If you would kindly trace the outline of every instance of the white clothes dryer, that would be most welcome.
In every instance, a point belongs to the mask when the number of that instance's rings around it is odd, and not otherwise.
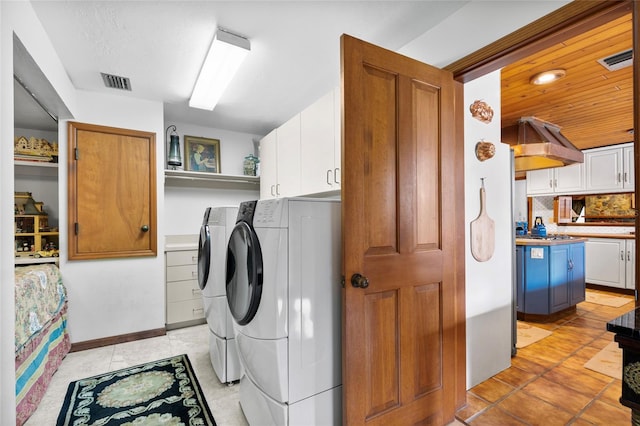
[[[249,423],[256,425],[331,425],[342,424],[340,269],[341,259],[341,201],[305,198],[284,198],[241,203],[237,223],[230,237],[227,256],[227,298],[234,321],[234,328],[243,375],[240,381],[240,404]]]
[[[235,205],[223,207],[208,207],[205,211],[199,237],[198,256],[198,282],[201,289],[205,314],[209,330],[210,359],[217,376],[222,383],[234,382],[240,379],[241,370],[238,358],[231,314],[226,299],[225,273],[226,263],[226,254],[229,237],[235,225],[238,209]]]

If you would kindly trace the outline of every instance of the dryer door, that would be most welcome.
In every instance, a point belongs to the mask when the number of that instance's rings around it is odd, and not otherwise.
[[[261,248],[257,237],[253,229],[245,221],[240,221],[236,225],[230,236],[227,253],[226,284],[227,301],[232,315],[239,325],[246,325],[252,320],[256,313],[261,299],[263,279],[263,268]]]
[[[206,286],[209,278],[209,274],[211,263],[211,239],[209,226],[205,224],[201,226],[199,239],[198,252],[198,264],[197,268],[198,272],[198,283],[201,290],[203,290]]]

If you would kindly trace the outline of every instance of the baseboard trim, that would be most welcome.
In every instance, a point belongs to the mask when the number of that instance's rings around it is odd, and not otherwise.
[[[120,343],[124,343],[153,337],[161,336],[166,334],[166,328],[161,328],[126,334],[108,337],[97,339],[74,343],[71,344],[70,352],[75,352],[102,347]]]

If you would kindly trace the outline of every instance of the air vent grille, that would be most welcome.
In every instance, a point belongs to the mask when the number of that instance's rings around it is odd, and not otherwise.
[[[598,60],[599,63],[604,66],[607,70],[612,71],[627,67],[632,65],[633,59],[633,52],[632,48],[627,50],[623,51]]]
[[[130,79],[128,78],[105,73],[101,73],[102,78],[106,87],[115,89],[131,91],[131,86]]]

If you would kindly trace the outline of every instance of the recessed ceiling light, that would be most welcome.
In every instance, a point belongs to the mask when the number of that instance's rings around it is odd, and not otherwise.
[[[530,83],[536,85],[541,85],[550,83],[559,79],[566,75],[566,69],[553,69],[536,74],[530,78]]]

